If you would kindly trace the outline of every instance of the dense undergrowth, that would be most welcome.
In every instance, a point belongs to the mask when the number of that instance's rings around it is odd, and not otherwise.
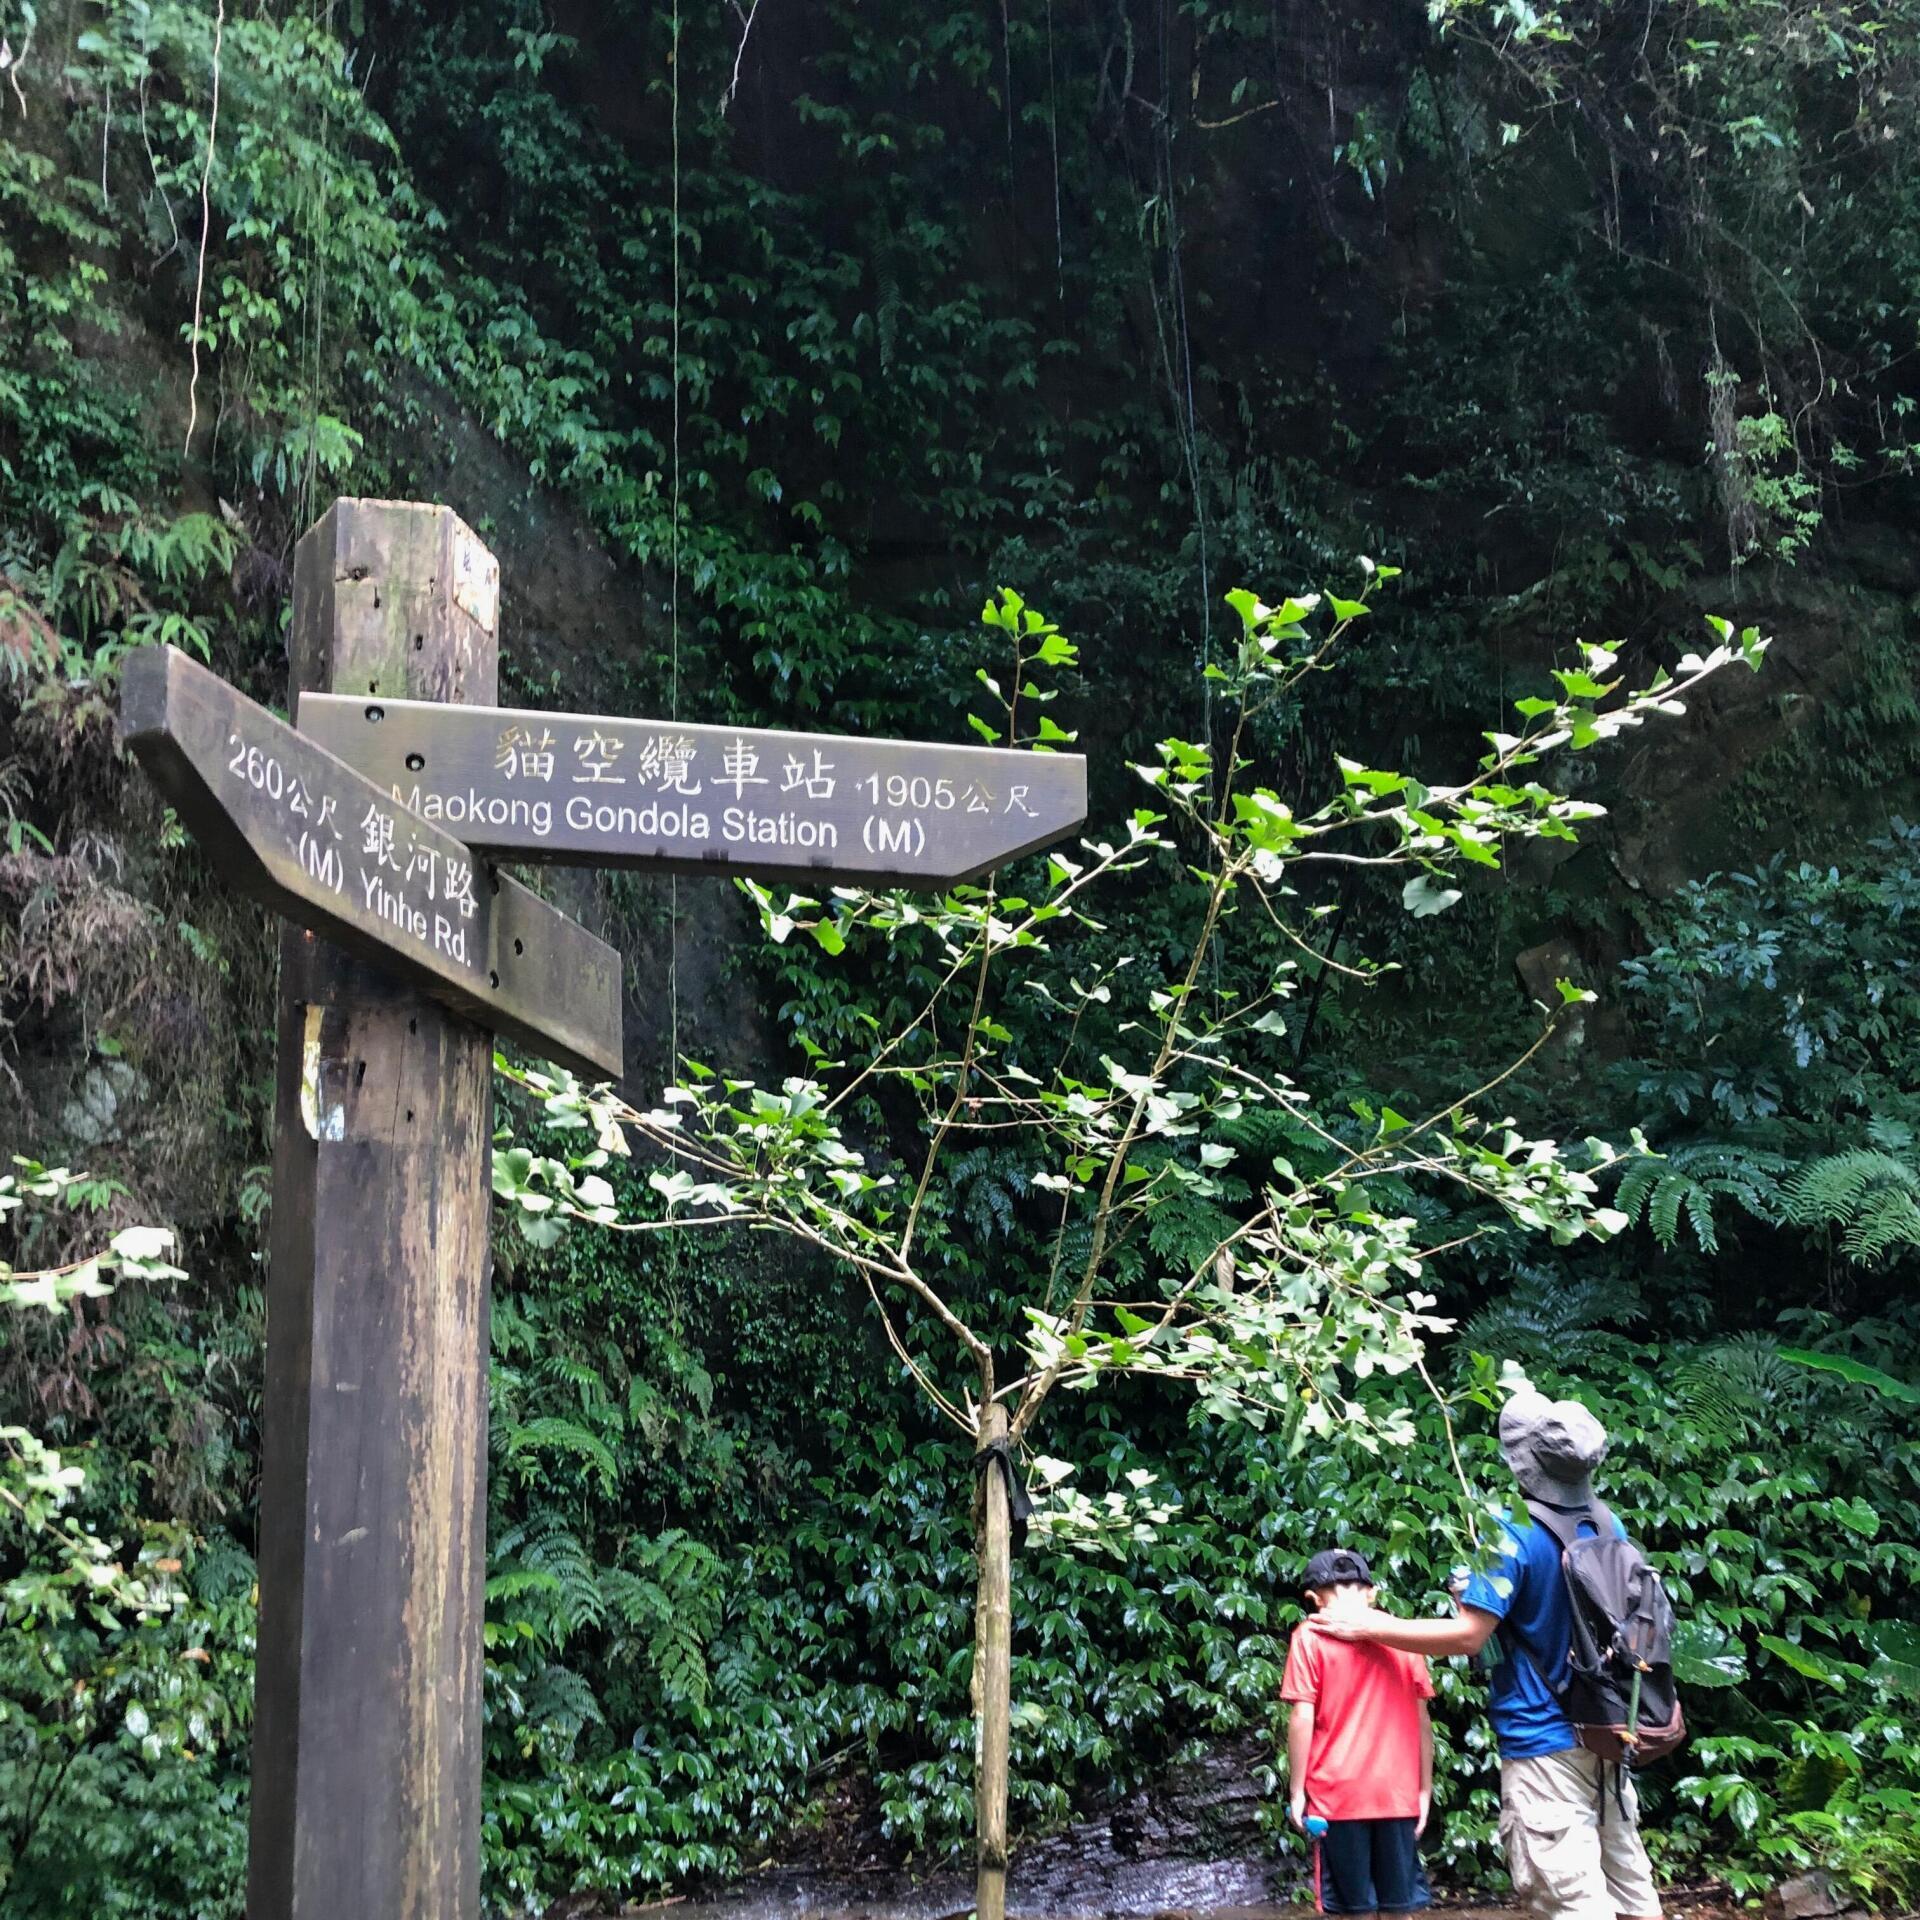
[[[1296,1070],[1325,1107],[1453,1097],[1526,1047],[1541,970],[1580,977],[1600,1001],[1500,1092],[1533,1128],[1647,1133],[1663,1154],[1615,1197],[1637,1231],[1575,1259],[1482,1242],[1439,1277],[1463,1326],[1441,1380],[1471,1386],[1481,1353],[1590,1396],[1620,1438],[1613,1483],[1701,1627],[1689,1749],[1650,1792],[1668,1867],[1761,1880],[1817,1859],[1889,1905],[1916,1899],[1920,1422],[1911,1394],[1920,1218],[1915,795],[1910,349],[1920,301],[1911,0],[1792,11],[1759,4],[1513,9],[1164,4],[779,8],[684,18],[675,101],[665,11],[374,4],[236,9],[220,25],[220,122],[199,225],[216,20],[208,4],[0,4],[0,1146],[102,1176],[6,1256],[46,1264],[137,1220],[174,1226],[189,1279],[0,1317],[0,1413],[86,1468],[70,1511],[178,1581],[178,1602],[143,1619],[63,1606],[31,1581],[39,1537],[0,1523],[0,1913],[234,1914],[244,1851],[273,947],[116,755],[111,715],[118,652],[164,638],[277,701],[290,542],[334,492],[442,493],[505,557],[507,683],[548,700],[959,737],[983,590],[1013,580],[1082,639],[1087,684],[1061,708],[1092,759],[1097,819],[1132,803],[1125,763],[1167,732],[1204,738],[1222,589],[1344,577],[1355,552],[1400,558],[1411,589],[1358,653],[1256,740],[1276,779],[1317,796],[1338,743],[1390,765],[1472,754],[1476,728],[1576,629],[1658,644],[1732,593],[1778,631],[1780,673],[1666,746],[1600,763],[1614,825],[1409,920],[1396,887],[1326,886],[1327,956],[1397,964],[1371,988],[1313,962],[1289,1015]],[[501,1905],[687,1885],[753,1864],[852,1769],[902,1852],[942,1856],[968,1826],[968,1474],[900,1387],[862,1307],[819,1269],[750,1244],[612,1245],[578,1233],[550,1250],[504,1241],[493,1377],[486,1875]],[[1380,1550],[1398,1599],[1431,1605],[1460,1509],[1435,1415],[1404,1454],[1304,1457],[1128,1391],[1049,1440],[1097,1487],[1149,1469],[1178,1500],[1154,1542],[1119,1560],[1029,1554],[1016,1592],[1016,1821],[1033,1831],[1207,1737],[1266,1726],[1300,1555],[1330,1533]],[[902,1014],[820,953],[741,942],[688,1004],[688,1050],[845,1051]],[[984,1145],[934,1210],[954,1286],[990,1316],[1008,1272],[1042,1257],[1032,1168]],[[1465,1669],[1445,1678],[1445,1863],[1474,1879],[1493,1870],[1491,1764]],[[635,960],[638,1080],[659,1079],[666,890],[624,882],[598,903]],[[618,563],[622,633],[585,587],[515,601],[554,523],[595,538]],[[1142,881],[1112,935],[1150,967],[1173,946],[1170,874]],[[1891,1389],[1785,1358],[1807,1349],[1877,1367]],[[1493,1485],[1483,1414],[1464,1409],[1468,1461]]]

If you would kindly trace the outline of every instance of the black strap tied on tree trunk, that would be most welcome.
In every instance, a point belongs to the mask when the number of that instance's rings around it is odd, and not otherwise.
[[[1001,1439],[986,1444],[975,1453],[972,1463],[975,1474],[985,1474],[996,1462],[1004,1476],[1008,1497],[1012,1548],[1016,1553],[1023,1550],[1027,1540],[1029,1519],[1033,1510],[1033,1504],[1016,1469],[1010,1441]]]

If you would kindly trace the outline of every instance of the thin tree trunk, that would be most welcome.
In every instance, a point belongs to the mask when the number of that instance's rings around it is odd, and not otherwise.
[[[1010,1607],[1010,1519],[1007,1481],[995,1463],[980,1474],[976,1511],[978,1558],[973,1693],[976,1745],[977,1920],[1004,1920],[1006,1906],[1007,1824],[1009,1772],[1011,1620]],[[1003,1405],[990,1402],[983,1412],[979,1438],[982,1447],[1007,1440],[1008,1418]]]

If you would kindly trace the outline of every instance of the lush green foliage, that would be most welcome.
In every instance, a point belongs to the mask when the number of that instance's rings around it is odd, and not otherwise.
[[[1670,659],[1736,584],[1785,660],[1673,731],[1582,757],[1612,823],[1532,848],[1430,915],[1363,871],[1301,876],[1299,982],[1274,1053],[1351,1150],[1499,1072],[1538,1032],[1518,953],[1596,993],[1499,1093],[1529,1134],[1651,1138],[1609,1198],[1635,1230],[1566,1252],[1489,1236],[1440,1260],[1432,1285],[1467,1330],[1436,1375],[1447,1392],[1487,1391],[1466,1352],[1510,1357],[1605,1401],[1636,1509],[1741,1683],[1698,1692],[1697,1787],[1655,1789],[1672,1862],[1756,1874],[1814,1855],[1910,1900],[1914,1505],[1911,947],[1915,789],[1910,347],[1920,266],[1913,5],[1443,6],[1437,11],[1175,0],[1024,10],[865,0],[704,14],[631,5],[579,14],[391,0],[227,10],[204,234],[215,9],[201,0],[0,4],[0,1149],[97,1167],[122,1187],[47,1264],[164,1222],[192,1276],[0,1316],[0,1417],[87,1472],[61,1513],[88,1535],[180,1561],[175,1605],[146,1622],[0,1623],[0,1806],[46,1805],[0,1912],[232,1915],[243,1843],[272,946],[113,754],[113,664],[125,644],[167,637],[275,701],[290,541],[332,491],[441,494],[503,550],[509,685],[545,701],[960,737],[981,659],[972,610],[1009,579],[1084,638],[1086,686],[1047,710],[1091,755],[1097,819],[1122,818],[1170,733],[1223,756],[1229,580],[1343,580],[1357,551],[1407,567],[1393,603],[1253,730],[1254,779],[1302,818],[1336,797],[1335,744],[1368,767],[1472,765],[1487,716],[1538,690],[1563,636],[1627,634]],[[512,1248],[496,1308],[488,1720],[490,1885],[529,1907],[573,1886],[658,1887],[753,1860],[849,1775],[901,1847],[945,1850],[966,1827],[965,1478],[898,1378],[864,1295],[769,1245],[595,1243]],[[1396,1594],[1423,1605],[1450,1557],[1442,1434],[1372,1459],[1200,1428],[1120,1381],[1060,1403],[1047,1448],[1152,1526],[1122,1557],[1030,1553],[1019,1574],[1017,1817],[1032,1828],[1209,1734],[1261,1725],[1299,1553],[1340,1527],[1390,1555]],[[773,1083],[903,1028],[935,977],[885,989],[808,937],[718,963],[681,891],[682,1050]],[[987,1142],[922,1209],[928,1271],[1009,1352],[1051,1266],[1049,1170]],[[666,890],[620,882],[599,900],[633,958],[643,1086],[668,1078]],[[1121,881],[1097,961],[1166,976],[1182,959],[1187,899],[1158,865]],[[1463,1673],[1448,1677],[1449,1860],[1484,1869],[1490,1786]],[[1204,1253],[1246,1206],[1233,1169],[1153,1222],[1153,1263]],[[1317,1176],[1324,1145],[1239,1120],[1214,1143]],[[910,1137],[911,1101],[862,1114],[861,1149]],[[1449,1219],[1411,1190],[1378,1195],[1440,1242]],[[1491,1485],[1480,1411],[1460,1404],[1470,1472]],[[615,1169],[616,1206],[643,1212],[651,1191]],[[186,455],[195,290],[201,367]]]
[[[1567,1153],[1474,1111],[1470,1091],[1420,1122],[1361,1107],[1372,1139],[1343,1141],[1278,1062],[1309,929],[1293,904],[1314,865],[1410,869],[1401,904],[1417,920],[1458,903],[1455,870],[1499,867],[1507,844],[1567,839],[1604,809],[1562,796],[1522,770],[1688,709],[1683,698],[1736,658],[1757,669],[1767,642],[1716,619],[1723,645],[1623,695],[1611,651],[1587,645],[1578,668],[1556,670],[1560,696],[1519,699],[1520,734],[1494,731],[1473,775],[1441,787],[1340,757],[1337,795],[1312,813],[1247,780],[1253,739],[1371,612],[1365,601],[1307,593],[1273,607],[1238,589],[1226,596],[1244,628],[1230,665],[1208,666],[1224,702],[1225,754],[1174,737],[1135,770],[1164,809],[1135,808],[1122,831],[1049,852],[1032,900],[991,879],[932,899],[840,886],[827,903],[743,881],[775,945],[804,929],[830,957],[855,952],[888,998],[935,979],[921,1011],[850,1061],[833,1061],[803,1032],[813,1070],[769,1090],[695,1062],[648,1112],[545,1074],[524,1074],[550,1127],[584,1130],[590,1145],[565,1161],[517,1147],[495,1154],[494,1186],[548,1241],[563,1216],[642,1232],[747,1227],[786,1233],[862,1278],[901,1361],[936,1408],[966,1436],[984,1438],[978,1409],[1005,1399],[1014,1441],[1028,1440],[1053,1389],[1086,1391],[1107,1374],[1140,1372],[1191,1385],[1210,1416],[1287,1424],[1299,1443],[1355,1420],[1362,1444],[1379,1445],[1343,1382],[1419,1369],[1434,1297],[1423,1292],[1433,1207],[1379,1205],[1426,1185],[1450,1191],[1449,1248],[1485,1229],[1451,1230],[1474,1210],[1565,1243],[1627,1224],[1595,1197],[1619,1156],[1597,1139]],[[1026,1170],[1025,1189],[1060,1196],[1044,1295],[1018,1303],[1026,1373],[1006,1385],[994,1346],[943,1294],[940,1253],[929,1271],[922,1218],[965,1213],[987,1148]],[[1005,588],[982,616],[1012,647],[1005,683],[980,668],[995,719],[967,716],[989,741],[1045,754],[1072,738],[1045,714],[1060,690],[1035,684],[1078,661],[1054,624]],[[1175,907],[1176,957],[1165,982],[1127,977],[1133,958],[1092,915],[1119,879],[1157,867]],[[623,1223],[603,1170],[637,1140],[678,1165],[650,1176],[665,1216]],[[848,1126],[902,1135],[889,1095],[918,1107],[917,1138],[884,1159],[849,1145]],[[1242,1126],[1290,1146],[1258,1174],[1240,1174]],[[1561,981],[1561,1008],[1592,997]],[[998,1229],[1014,1237],[1013,1207],[1001,1206]]]
[[[250,1701],[251,1568],[241,1555],[206,1554],[182,1526],[148,1522],[134,1541],[109,1542],[91,1531],[86,1470],[22,1426],[2,1426],[0,1444],[0,1650],[0,1895],[14,1911],[42,1911],[72,1901],[113,1912],[131,1884],[138,1900],[224,1901],[235,1866],[216,1823],[204,1846],[178,1823],[199,1818],[209,1798],[230,1818],[243,1789],[216,1757],[244,1725]],[[101,1246],[90,1219],[113,1204],[118,1184],[18,1160],[19,1172],[0,1176],[0,1217],[12,1242],[43,1263],[27,1269],[0,1259],[0,1307],[54,1314],[68,1301],[104,1299],[114,1280],[164,1282],[187,1277],[164,1259],[173,1238],[165,1229],[124,1225]],[[81,1251],[69,1258],[61,1214],[80,1214]],[[76,1851],[76,1836],[103,1826],[113,1834]]]

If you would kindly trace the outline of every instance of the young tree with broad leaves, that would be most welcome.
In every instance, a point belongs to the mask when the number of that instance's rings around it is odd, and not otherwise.
[[[1303,594],[1273,605],[1232,593],[1241,628],[1229,662],[1210,666],[1216,738],[1164,741],[1137,773],[1148,797],[1112,834],[1045,857],[1020,892],[995,878],[932,898],[842,886],[820,901],[744,882],[774,943],[805,935],[889,982],[924,981],[915,1012],[856,1061],[813,1056],[808,1071],[767,1088],[690,1061],[656,1107],[501,1062],[553,1129],[585,1135],[577,1152],[500,1148],[494,1186],[539,1237],[570,1217],[627,1233],[736,1228],[785,1234],[860,1277],[898,1362],[975,1457],[978,1564],[974,1667],[978,1914],[1004,1914],[1010,1705],[1010,1512],[1052,1396],[1130,1374],[1181,1384],[1211,1417],[1281,1425],[1297,1442],[1342,1434],[1369,1448],[1411,1443],[1411,1416],[1364,1406],[1354,1384],[1374,1374],[1426,1376],[1424,1337],[1440,1329],[1420,1220],[1385,1198],[1433,1182],[1481,1218],[1570,1240],[1614,1234],[1625,1219],[1600,1203],[1600,1178],[1622,1156],[1605,1142],[1534,1139],[1487,1104],[1506,1075],[1417,1120],[1368,1106],[1358,1135],[1313,1108],[1280,1044],[1295,985],[1338,963],[1309,937],[1324,909],[1306,905],[1313,869],[1402,870],[1404,909],[1422,917],[1453,905],[1463,869],[1496,866],[1509,840],[1565,839],[1602,808],[1552,791],[1531,771],[1551,755],[1589,750],[1656,715],[1677,715],[1698,683],[1736,659],[1757,668],[1767,642],[1714,620],[1716,644],[1626,692],[1612,650],[1584,643],[1551,692],[1517,702],[1517,732],[1493,731],[1473,772],[1443,786],[1340,758],[1332,797],[1304,812],[1262,779],[1276,727],[1369,611],[1365,600]],[[1014,1348],[954,1286],[931,1229],[961,1163],[984,1143],[1018,1152],[1050,1209],[1049,1253]],[[1004,590],[983,615],[1013,654],[1010,678],[979,675],[996,712],[975,727],[994,741],[1044,752],[1071,738],[1046,712],[1077,652],[1056,627]],[[1073,1488],[1070,1466],[1038,1455],[1038,1525],[1060,1541],[1140,1537],[1156,1513],[1150,1484],[1096,1503]],[[1096,902],[1155,865],[1181,932],[1179,964],[1164,974],[1092,917]],[[656,1218],[621,1218],[605,1168],[637,1150],[655,1156]],[[1173,1208],[1218,1223],[1177,1265],[1154,1253],[1154,1225]],[[1310,1151],[1240,1167],[1249,1118],[1263,1113]],[[1584,992],[1563,982],[1534,1049]],[[1368,590],[1395,572],[1362,562]]]

